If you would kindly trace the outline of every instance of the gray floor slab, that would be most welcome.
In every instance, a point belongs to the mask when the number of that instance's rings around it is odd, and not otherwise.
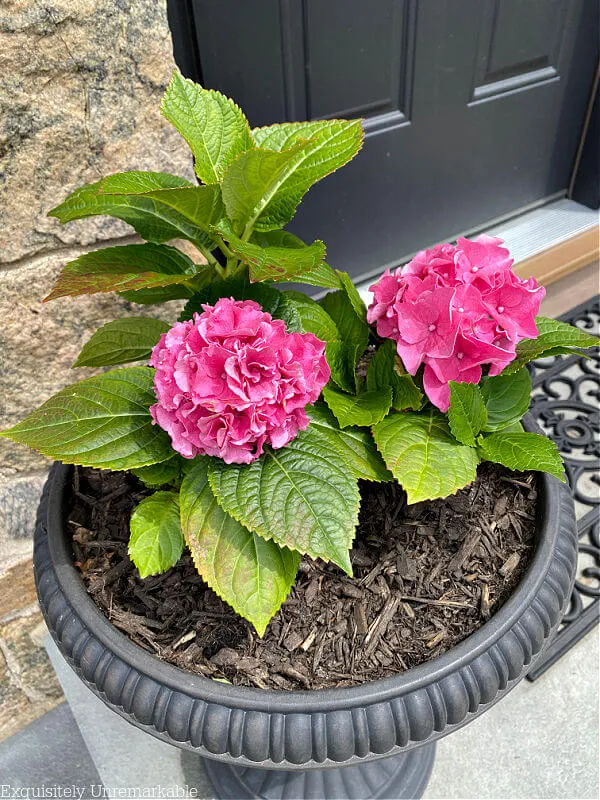
[[[11,797],[4,787],[9,787],[12,791],[30,789],[44,789],[51,792],[58,787],[76,787],[82,790],[82,798],[98,796],[101,785],[100,777],[77,726],[70,708],[65,702],[29,725],[17,734],[0,744],[0,797]]]
[[[429,800],[479,800],[498,798],[505,800],[547,799],[596,800],[599,796],[599,631],[597,627],[534,683],[524,681],[509,695],[474,722],[440,742],[433,774],[424,796]]]
[[[211,786],[203,771],[199,757],[163,742],[133,726],[110,709],[89,690],[66,663],[52,640],[48,637],[46,647],[64,692],[102,782],[107,789],[151,789],[176,790],[192,786],[198,800],[210,800],[213,795]]]

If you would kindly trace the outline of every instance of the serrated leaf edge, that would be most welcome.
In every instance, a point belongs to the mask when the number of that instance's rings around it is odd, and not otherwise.
[[[22,425],[25,421],[25,419],[10,428],[0,431],[0,437],[7,438],[20,444],[24,444],[31,449],[47,457],[59,459],[63,464],[76,464],[79,466],[90,467],[102,469],[113,469],[117,471],[129,470],[160,463],[169,459],[173,456],[173,452],[160,459],[144,460],[132,463],[128,463],[127,467],[111,467],[112,461],[91,463],[84,461],[72,459],[63,455],[59,457],[43,451],[38,448],[23,442],[11,435],[12,431]],[[47,402],[66,390],[80,384],[85,381],[89,381],[122,371],[143,370],[149,370],[149,367],[124,367],[120,369],[111,370],[108,372],[78,381],[65,387],[47,400]],[[164,433],[161,427],[156,426],[156,433],[154,440]],[[34,429],[20,428],[21,431],[36,430]],[[152,443],[153,439],[144,446],[147,447]],[[39,410],[40,407],[31,412],[32,414]],[[96,448],[94,448],[87,453],[93,452]],[[143,405],[139,408],[145,408]],[[151,421],[149,412],[148,416]]]
[[[224,507],[215,488],[215,479],[209,467],[208,474],[209,482],[214,495],[222,509],[249,530],[266,540],[272,540],[281,547],[294,550],[288,544],[278,541],[275,534],[262,531],[255,527],[243,522],[239,515]],[[327,559],[322,555],[310,550],[306,550],[303,554],[309,555],[311,558],[334,563],[342,569],[349,575],[352,576],[352,568],[349,557],[349,553],[355,538],[360,506],[360,495],[356,478],[355,480],[356,495],[358,500],[356,510],[352,516],[352,521],[354,529],[354,533],[349,543],[349,547],[347,553],[347,562],[350,568],[349,572],[342,563],[333,559]],[[312,516],[317,522],[327,541],[331,541],[328,533],[322,528],[318,519],[309,504],[307,504]],[[331,465],[324,456],[316,456],[330,466]],[[239,482],[239,473],[236,474],[236,492]],[[293,441],[286,446],[286,450],[292,449]],[[336,552],[339,552],[338,547],[331,548]],[[266,451],[261,458],[272,452]],[[298,489],[298,493],[304,498],[302,494]],[[280,462],[274,457],[274,461]],[[299,452],[305,455],[304,451]],[[286,474],[287,470],[283,470]]]
[[[457,487],[454,491],[443,494],[434,495],[434,497],[428,496],[421,497],[420,495],[414,499],[412,494],[403,486],[406,492],[409,504],[453,496],[459,491],[472,483],[472,481],[469,481],[462,486]],[[374,425],[371,429],[374,440],[378,449],[381,454],[386,466],[394,476],[394,479],[402,486],[398,478],[395,477],[394,471],[389,465],[379,447],[375,434],[375,428],[378,426]],[[457,445],[467,448],[474,451],[479,464],[480,458],[477,449],[457,442]],[[430,411],[430,430],[435,421],[436,412]],[[392,415],[387,415],[378,425],[384,422]],[[419,484],[419,493],[423,479],[421,476]],[[399,463],[399,458],[394,463]],[[399,414],[404,412],[395,412]]]
[[[203,573],[193,548],[190,544],[185,521],[183,508],[180,504],[180,520],[183,537],[197,572],[214,593],[244,619],[248,621],[255,629],[261,638],[272,619],[282,606],[294,585],[295,578],[288,591],[288,595],[282,598],[274,609],[270,618],[265,622],[264,626],[244,614],[238,604],[224,596],[219,584]],[[207,517],[215,505],[223,512],[225,522],[228,516],[243,528],[253,537],[258,536],[256,532],[252,531],[221,506],[210,482],[210,472],[207,467],[207,477],[212,496],[211,504],[205,515]],[[286,550],[297,557],[296,574],[301,558],[300,553],[284,546]],[[273,540],[274,544],[282,550],[282,546]],[[235,567],[231,571],[232,575]]]
[[[167,115],[165,107],[165,102],[170,89],[175,85],[175,80],[179,80],[186,86],[191,85],[198,88],[214,97],[225,100],[227,104],[232,106],[238,111],[248,127],[249,138],[251,142],[255,144],[252,134],[252,130],[245,114],[235,101],[217,90],[213,89],[208,89],[182,75],[179,70],[174,70],[170,81],[161,100],[160,107],[160,112],[164,119],[172,125],[182,137],[190,149],[194,157],[194,162],[196,160],[192,144],[187,137],[183,135]],[[212,159],[210,159],[211,167],[215,180],[210,183],[205,183],[205,185],[221,184],[224,174],[219,179]],[[232,161],[226,166],[226,170],[234,162]],[[187,102],[188,106],[192,104]]]

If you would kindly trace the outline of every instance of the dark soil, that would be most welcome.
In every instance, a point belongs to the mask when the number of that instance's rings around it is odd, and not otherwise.
[[[235,684],[280,689],[314,689],[353,685],[390,676],[438,656],[474,632],[502,606],[520,580],[533,554],[535,535],[536,479],[533,473],[517,474],[485,463],[475,483],[450,498],[406,506],[404,492],[395,484],[362,483],[362,510],[352,560],[355,576],[352,580],[337,567],[303,558],[295,587],[262,638],[207,587],[197,573],[187,552],[176,567],[164,574],[142,580],[127,555],[128,523],[132,509],[148,491],[133,476],[81,468],[75,475],[71,516],[75,562],[93,599],[114,625],[145,649],[184,669]]]

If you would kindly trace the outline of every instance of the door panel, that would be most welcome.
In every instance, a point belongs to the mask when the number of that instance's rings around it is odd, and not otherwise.
[[[304,32],[307,61],[305,68],[307,91],[306,117],[311,118],[370,116],[402,110],[402,95],[404,45],[403,34],[407,4],[386,0],[381,5],[380,13],[374,18],[369,3],[357,4],[348,9],[340,4],[323,4],[318,0],[308,0],[305,6],[306,14]],[[331,43],[336,40],[336,54],[332,63]]]
[[[567,0],[484,0],[481,4],[481,15],[473,100],[500,94],[543,81],[558,78],[558,61],[565,32],[565,24],[569,4]]]
[[[290,228],[306,239],[322,238],[328,243],[328,261],[358,277],[376,273],[409,253],[564,190],[568,183],[597,56],[595,0],[369,0],[220,0],[191,0],[203,83],[234,96],[256,126],[282,120],[364,116],[365,146],[352,163],[310,190]]]

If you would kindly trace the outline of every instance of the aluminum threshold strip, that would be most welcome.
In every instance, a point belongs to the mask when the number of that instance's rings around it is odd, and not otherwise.
[[[525,212],[513,218],[496,223],[479,231],[503,239],[517,264],[599,225],[598,212],[566,198],[562,198]],[[373,278],[358,285],[358,289],[366,303],[370,303],[371,297],[368,288],[376,279]],[[410,255],[398,261],[403,264],[410,260]]]

